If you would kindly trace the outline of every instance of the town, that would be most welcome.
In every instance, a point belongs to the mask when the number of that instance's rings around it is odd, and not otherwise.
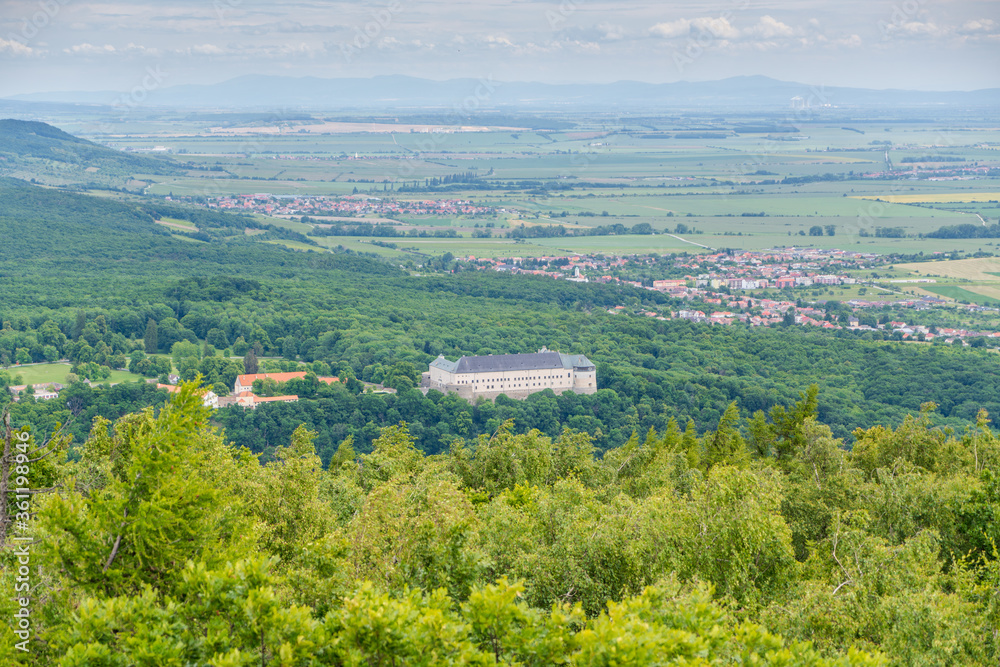
[[[974,304],[957,304],[933,295],[908,295],[894,288],[906,283],[934,283],[933,279],[881,279],[879,271],[890,263],[890,258],[879,254],[812,248],[787,248],[733,253],[722,252],[678,258],[672,262],[672,270],[689,271],[676,278],[641,281],[622,277],[630,266],[645,266],[671,259],[651,256],[613,257],[589,256],[488,259],[464,258],[475,268],[515,274],[535,275],[575,282],[614,282],[661,293],[693,303],[690,307],[656,311],[640,307],[633,314],[664,319],[673,318],[718,325],[742,323],[754,326],[785,324],[862,331],[884,331],[901,340],[959,342],[979,345],[1000,337],[999,331],[952,327],[927,326],[898,320],[879,321],[869,311],[886,305],[917,310],[948,305],[970,312],[993,313],[1000,309]],[[825,307],[827,301],[806,293],[808,288],[857,285],[859,294],[873,294],[843,301],[844,309],[834,315]],[[608,309],[613,314],[630,312],[626,305]]]
[[[453,199],[439,199],[413,200],[376,197],[364,194],[354,194],[341,197],[292,195],[277,195],[265,193],[215,197],[208,200],[207,207],[228,211],[253,213],[278,217],[304,217],[318,218],[316,222],[324,222],[323,217],[341,218],[372,215],[383,216],[415,215],[434,216],[491,216],[498,213],[507,213],[506,209],[477,205],[467,200]],[[358,222],[392,222],[384,220],[371,220],[359,219]]]

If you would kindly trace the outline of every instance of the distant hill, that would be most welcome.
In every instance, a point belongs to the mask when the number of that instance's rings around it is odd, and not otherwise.
[[[0,122],[0,175],[58,185],[98,185],[122,187],[136,174],[182,174],[182,168],[171,159],[124,153],[76,137],[45,123],[2,118]]]
[[[798,104],[877,107],[910,106],[986,106],[1000,104],[1000,89],[940,92],[829,87],[782,81],[762,76],[740,76],[717,81],[654,84],[634,81],[622,81],[604,84],[557,84],[467,79],[437,81],[398,75],[367,78],[324,78],[249,75],[210,85],[177,85],[150,92],[146,103],[153,106],[204,108],[393,108],[436,107],[460,116],[480,109],[504,107],[548,109],[615,108],[645,109],[689,107],[764,107],[790,109],[793,98],[802,98]],[[92,92],[52,92],[15,96],[10,99],[33,102],[101,104],[117,95],[112,91]]]
[[[0,177],[0,233],[8,256],[30,260],[46,257],[50,258],[89,257],[108,259],[119,259],[140,249],[148,253],[176,247],[180,242],[173,239],[168,231],[154,222],[154,217],[140,207],[108,198],[101,198],[36,186],[17,179]]]

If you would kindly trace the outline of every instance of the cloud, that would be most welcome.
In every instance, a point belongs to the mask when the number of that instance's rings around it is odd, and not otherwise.
[[[311,25],[304,25],[297,21],[284,20],[276,22],[256,24],[247,24],[235,27],[242,33],[249,35],[262,35],[274,33],[288,34],[311,33],[330,33],[342,31],[348,26],[340,25],[323,25],[319,24]]]
[[[558,38],[563,41],[595,43],[620,41],[626,37],[626,29],[622,26],[609,23],[603,23],[588,28],[576,27],[569,27],[558,32]]]
[[[488,35],[483,38],[483,40],[489,47],[499,47],[514,48],[515,46],[513,42],[506,37],[493,35]]]
[[[701,34],[706,33],[716,38],[723,39],[734,39],[740,35],[740,31],[729,23],[728,19],[724,17],[701,17],[693,19],[678,19],[674,21],[660,23],[653,26],[648,30],[651,35],[669,38],[681,37],[691,34]]]
[[[861,37],[855,33],[847,36],[833,40],[830,42],[833,46],[849,48],[857,48],[861,47],[863,43]]]
[[[756,24],[745,31],[748,34],[758,38],[768,40],[777,37],[790,37],[795,34],[795,30],[790,26],[775,19],[769,15],[765,15],[760,18]]]
[[[115,47],[109,44],[102,46],[98,46],[87,43],[82,43],[64,49],[63,52],[67,54],[74,55],[90,56],[97,55],[112,55],[116,53]]]
[[[978,19],[965,22],[958,31],[961,34],[967,35],[988,34],[994,34],[998,32],[998,24],[994,21],[990,19]]]
[[[36,51],[30,47],[16,40],[6,40],[0,37],[0,54],[7,54],[15,56],[28,56],[35,55]]]
[[[381,50],[400,51],[415,51],[422,52],[433,51],[437,46],[433,43],[429,43],[419,39],[407,41],[403,41],[390,36],[379,40],[376,44],[377,48]]]
[[[947,31],[931,22],[926,22],[912,21],[901,24],[900,29],[909,35],[920,36],[930,36],[935,37],[944,35]]]
[[[603,33],[603,39],[607,41],[615,41],[623,39],[625,36],[626,32],[624,27],[606,22],[597,25],[597,30]]]
[[[222,55],[226,54],[228,50],[213,44],[209,44],[196,45],[190,47],[185,51],[193,55],[210,55],[208,56]]]

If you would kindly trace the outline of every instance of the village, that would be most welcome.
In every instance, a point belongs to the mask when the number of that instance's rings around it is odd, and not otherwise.
[[[264,193],[209,198],[207,207],[234,212],[242,212],[283,217],[353,217],[370,215],[385,216],[414,215],[439,216],[483,216],[507,212],[503,209],[477,205],[467,200],[455,199],[439,199],[413,200],[375,197],[363,194],[353,194],[340,197],[293,195],[276,195]],[[393,222],[388,220],[369,220],[359,219],[358,222]]]
[[[697,255],[674,263],[673,268],[690,272],[681,277],[644,282],[621,277],[614,273],[627,273],[626,267],[653,263],[657,258],[649,256],[617,257],[592,256],[513,258],[490,260],[465,258],[479,268],[511,273],[541,276],[573,282],[614,282],[663,293],[699,305],[659,312],[643,308],[633,311],[623,305],[608,309],[611,314],[632,314],[660,319],[678,319],[717,325],[747,324],[753,326],[785,324],[834,329],[887,332],[900,340],[959,342],[968,346],[978,339],[1000,339],[1000,332],[954,327],[933,327],[896,320],[879,321],[868,311],[889,304],[899,308],[922,310],[953,303],[939,297],[907,295],[894,289],[879,286],[876,282],[899,283],[908,281],[876,279],[877,271],[889,263],[889,258],[878,254],[811,248],[778,249]],[[802,298],[793,298],[796,290],[843,285],[863,285],[859,292],[872,291],[872,297],[850,299],[843,302],[850,314],[843,312],[833,315],[824,307],[825,301],[809,296],[814,305],[805,304]],[[789,298],[774,298],[735,293],[769,289]],[[974,304],[959,304],[961,308],[973,312],[1000,312],[996,309]],[[861,270],[870,271],[871,279],[863,279],[854,274]]]

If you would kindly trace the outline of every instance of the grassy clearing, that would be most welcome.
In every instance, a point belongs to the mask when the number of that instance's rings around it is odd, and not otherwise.
[[[254,218],[263,224],[268,224],[296,231],[307,235],[313,228],[311,225],[288,219],[255,214]]]
[[[193,223],[187,220],[167,217],[164,217],[156,221],[158,224],[162,224],[166,226],[180,228],[193,231],[197,231],[198,229]]]
[[[11,377],[21,376],[23,384],[64,383],[71,370],[71,364],[59,362],[47,364],[21,365],[11,366],[3,369],[10,373]],[[133,374],[127,371],[117,371],[112,371],[111,376],[105,383],[112,382],[117,383],[142,380],[141,376]]]
[[[327,252],[325,248],[313,246],[296,241],[279,239],[275,240],[264,240],[265,243],[284,246],[297,251],[316,252]]]

